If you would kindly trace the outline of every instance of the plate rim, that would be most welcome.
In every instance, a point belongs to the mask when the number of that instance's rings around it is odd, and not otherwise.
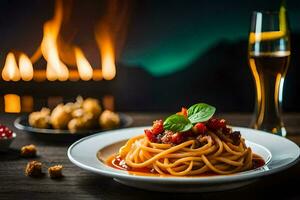
[[[108,131],[103,132],[94,134],[83,138],[75,142],[68,148],[67,155],[70,161],[74,164],[80,168],[99,174],[109,177],[114,178],[125,180],[130,180],[146,182],[155,182],[161,184],[196,184],[200,184],[204,183],[209,184],[216,183],[235,182],[242,181],[259,178],[265,176],[279,172],[288,168],[296,164],[300,159],[300,149],[298,145],[292,141],[286,138],[263,131],[249,128],[245,127],[235,126],[231,126],[234,128],[261,132],[262,133],[271,135],[290,142],[298,147],[298,157],[291,162],[285,165],[275,168],[267,170],[259,170],[269,165],[267,164],[257,169],[251,170],[246,173],[243,172],[231,175],[218,175],[211,177],[163,177],[163,179],[159,176],[145,176],[133,175],[125,173],[119,173],[112,171],[107,171],[103,169],[98,169],[81,163],[72,157],[71,152],[74,147],[85,140],[95,137],[99,135],[108,134],[112,134],[111,132],[119,131],[126,129],[142,129],[149,128],[149,126],[140,126],[138,127],[134,127]],[[269,151],[271,151],[268,148],[260,144],[250,141],[251,142],[261,146]]]
[[[121,112],[117,112],[120,116],[120,118],[126,119],[124,126],[114,129],[100,129],[86,130],[78,132],[72,133],[68,130],[67,130],[45,129],[32,127],[30,126],[26,126],[20,123],[23,120],[28,119],[29,114],[24,114],[18,117],[14,120],[14,127],[18,129],[27,133],[30,133],[46,135],[82,135],[97,134],[102,133],[107,131],[116,130],[124,128],[129,128],[129,126],[131,126],[133,122],[133,118],[130,116],[126,114]]]

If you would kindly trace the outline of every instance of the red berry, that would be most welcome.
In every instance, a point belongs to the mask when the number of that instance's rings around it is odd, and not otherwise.
[[[197,123],[195,126],[197,133],[201,134],[205,134],[207,131],[207,126],[206,128],[205,124],[201,123]]]
[[[11,138],[13,134],[13,133],[10,129],[7,133],[6,131],[6,136],[9,138]]]
[[[12,138],[13,132],[7,127],[3,125],[0,125],[0,138]]]
[[[151,132],[155,135],[157,135],[163,132],[164,132],[163,121],[164,120],[157,120],[153,122],[153,126]]]

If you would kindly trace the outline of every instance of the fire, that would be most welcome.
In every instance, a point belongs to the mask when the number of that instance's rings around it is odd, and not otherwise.
[[[46,76],[49,81],[53,81],[57,80],[58,76],[57,78],[57,75],[50,62],[47,63],[46,72]]]
[[[76,81],[80,79],[85,81],[92,80],[98,81],[103,79],[108,80],[114,79],[116,75],[116,58],[119,55],[116,49],[120,50],[123,43],[128,21],[129,0],[127,1],[121,2],[117,0],[107,0],[107,8],[105,13],[95,27],[95,38],[100,52],[101,66],[98,68],[93,69],[81,48],[71,44],[71,40],[64,40],[62,32],[62,26],[68,21],[70,13],[70,6],[64,6],[67,1],[61,0],[56,0],[55,5],[54,16],[49,20],[44,23],[42,41],[34,54],[29,56],[24,53],[8,53],[2,72],[2,78],[6,81],[18,81],[21,79],[25,81],[32,81],[30,80],[41,81],[47,80],[52,81],[65,81],[67,80]],[[42,57],[47,61],[46,69],[40,69],[34,70],[33,65]],[[18,65],[17,64],[15,56],[17,57]],[[77,66],[77,69],[72,67]]]
[[[90,64],[86,58],[85,57],[81,49],[77,47],[75,47],[74,50],[75,52],[76,62],[78,69],[79,75],[82,80],[87,81],[91,79],[92,79],[93,75],[93,70]]]
[[[102,32],[101,34],[97,35],[96,36],[97,41],[98,45],[100,48],[100,52],[102,64],[102,75],[105,80],[112,80],[116,75],[115,57],[114,52],[113,44],[109,34],[105,33]]]
[[[20,74],[16,61],[14,54],[10,52],[7,56],[6,59],[4,67],[2,71],[2,76],[3,80],[8,81],[12,80],[13,81],[19,81],[20,79]]]
[[[28,81],[32,80],[34,72],[33,71],[33,67],[31,62],[27,55],[22,53],[19,58],[19,68],[22,80],[27,81]]]
[[[116,75],[116,66],[115,64],[116,58],[119,54],[121,48],[124,42],[127,30],[126,27],[127,27],[130,9],[129,8],[130,0],[119,1],[117,0],[109,0],[106,8],[106,12],[102,20],[97,24],[95,34],[97,44],[100,49],[101,62],[102,66],[102,75],[104,79],[108,80],[112,80]],[[115,52],[117,48],[119,52]]]
[[[57,42],[62,21],[63,16],[63,12],[62,1],[56,1],[56,6],[55,13],[53,19],[52,19],[48,21],[44,24],[44,36],[41,45],[41,50],[42,54],[48,63],[47,64],[46,74],[48,79],[48,80],[53,81],[57,79],[61,81],[66,81],[69,77],[69,73],[68,69],[64,63],[60,60],[58,51]]]

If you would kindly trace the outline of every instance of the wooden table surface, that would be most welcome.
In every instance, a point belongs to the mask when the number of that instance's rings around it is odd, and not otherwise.
[[[109,178],[82,170],[71,163],[67,157],[67,149],[71,142],[63,142],[53,141],[43,138],[38,138],[16,130],[13,126],[13,122],[17,115],[9,114],[0,114],[0,123],[7,125],[17,133],[17,137],[8,153],[0,153],[0,199],[68,199],[128,199],[132,200],[137,199],[141,200],[174,199],[259,199],[269,199],[270,196],[275,196],[279,199],[300,199],[300,163],[282,172],[262,178],[250,185],[238,189],[221,192],[203,193],[172,193],[166,193],[147,191],[124,186]],[[50,179],[47,175],[41,178],[32,178],[24,176],[24,169],[27,163],[31,159],[20,158],[19,151],[22,146],[28,144],[35,144],[38,148],[38,157],[35,159],[42,162],[45,167],[42,171],[46,172],[46,166],[50,166],[56,164],[62,164],[64,167],[64,178],[57,180]],[[284,114],[284,119],[289,134],[288,138],[300,145],[300,114]],[[134,126],[138,126],[149,125],[155,119],[164,117],[166,114],[140,113],[127,113],[134,118]],[[223,114],[222,116],[233,125],[243,126],[247,126],[252,116],[245,114]]]

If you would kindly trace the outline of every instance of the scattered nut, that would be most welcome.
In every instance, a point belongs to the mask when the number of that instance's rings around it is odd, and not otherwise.
[[[21,148],[21,152],[20,153],[22,157],[35,157],[37,152],[37,149],[35,145],[31,144],[29,145],[24,146]]]
[[[42,163],[37,161],[32,161],[28,163],[25,169],[25,175],[27,176],[34,177],[38,177],[42,176]]]
[[[63,176],[62,173],[63,166],[61,165],[56,165],[52,166],[48,168],[48,172],[51,178],[61,178]]]

